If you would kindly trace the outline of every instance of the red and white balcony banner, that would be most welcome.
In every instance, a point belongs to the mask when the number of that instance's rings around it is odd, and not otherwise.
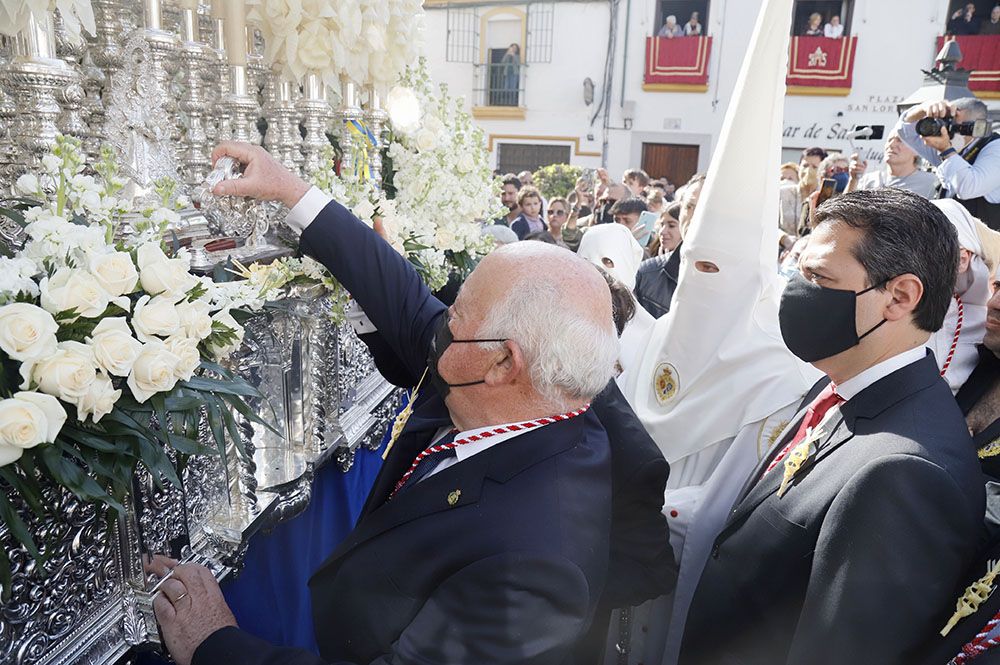
[[[803,36],[793,36],[790,43],[789,66],[786,82],[789,94],[848,95],[852,85],[854,61],[858,38],[853,36],[838,38]]]
[[[972,71],[969,81],[969,88],[980,97],[987,98],[1000,98],[1000,35],[979,35],[977,36],[959,36],[955,38],[959,44],[963,57],[959,64],[960,68]],[[944,37],[938,37],[936,47],[939,52],[944,44]]]
[[[648,90],[672,90],[703,91],[707,89],[709,61],[712,37],[648,37],[646,45],[646,60],[644,76],[644,87]]]

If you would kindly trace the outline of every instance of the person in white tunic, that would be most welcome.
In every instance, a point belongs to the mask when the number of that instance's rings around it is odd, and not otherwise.
[[[636,368],[623,392],[671,465],[665,508],[681,570],[675,595],[658,599],[637,610],[632,627],[632,663],[675,663],[687,611],[710,547],[747,476],[794,413],[807,389],[819,378],[818,372],[793,356],[785,347],[778,328],[778,305],[783,284],[778,275],[778,184],[773,177],[780,162],[786,62],[793,0],[766,0],[761,8],[694,219],[683,244],[680,277],[671,310],[650,329]],[[747,171],[745,155],[762,156],[766,161]]]

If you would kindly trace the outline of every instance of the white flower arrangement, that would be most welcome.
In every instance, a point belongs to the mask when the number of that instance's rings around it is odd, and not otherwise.
[[[22,215],[28,242],[13,256],[0,258],[0,484],[24,496],[41,519],[52,518],[37,492],[42,478],[67,488],[85,501],[120,510],[138,464],[147,467],[156,482],[178,482],[177,473],[163,449],[170,446],[180,454],[226,454],[227,436],[243,451],[233,411],[270,428],[247,403],[247,397],[263,399],[252,387],[217,363],[239,348],[245,331],[231,312],[232,299],[221,298],[209,282],[190,273],[188,254],[182,250],[168,256],[162,244],[164,226],[173,220],[172,185],[159,183],[164,207],[140,211],[135,235],[116,241],[128,205],[117,197],[121,185],[108,154],[93,169],[97,176],[86,174],[79,140],[58,136],[53,152],[44,158],[42,172],[20,177],[17,189],[36,203]],[[0,490],[0,518],[37,559],[38,549],[4,494]],[[217,451],[198,442],[198,421],[205,416],[209,419]],[[0,587],[9,588],[9,564],[0,556]],[[18,210],[4,208],[3,214],[17,220]],[[202,368],[212,376],[198,375]]]
[[[259,26],[266,43],[265,59],[280,68],[287,77],[301,82],[307,73],[319,74],[327,84],[337,88],[343,75],[360,85],[370,84],[381,90],[387,89],[416,58],[422,47],[424,17],[421,0],[249,0],[248,20]]]
[[[39,20],[43,20],[47,12],[59,10],[66,30],[71,39],[79,44],[83,39],[82,28],[92,35],[96,34],[95,20],[90,0],[0,0],[0,34],[14,36],[28,27],[29,18],[33,15]]]

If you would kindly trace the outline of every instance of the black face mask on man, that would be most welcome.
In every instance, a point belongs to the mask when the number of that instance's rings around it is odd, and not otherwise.
[[[431,342],[427,363],[431,383],[443,399],[449,394],[451,388],[471,386],[485,383],[485,379],[469,382],[452,384],[447,382],[440,374],[438,364],[448,347],[454,343],[470,343],[503,342],[508,340],[506,338],[496,339],[454,339],[450,329],[448,316],[442,316],[442,320]]]
[[[782,295],[779,310],[779,320],[782,337],[788,349],[795,355],[805,362],[813,362],[831,357],[856,346],[866,337],[886,323],[886,318],[859,336],[857,332],[856,315],[856,302],[858,297],[884,285],[888,280],[859,292],[823,287],[811,282],[796,272],[789,281]]]

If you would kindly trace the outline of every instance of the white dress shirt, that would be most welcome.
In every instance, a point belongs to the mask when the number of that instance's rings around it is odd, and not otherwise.
[[[300,234],[307,228],[323,209],[332,201],[332,197],[313,186],[303,196],[290,211],[286,218],[286,224],[296,232]]]
[[[836,394],[848,401],[867,388],[888,375],[906,366],[923,359],[927,352],[926,346],[921,345],[892,357],[865,370],[835,387]]]
[[[462,462],[498,444],[509,440],[525,433],[537,431],[547,425],[540,425],[529,429],[523,428],[517,431],[510,431],[485,438],[481,440],[460,445],[455,448],[456,457],[445,457],[429,472],[421,478],[419,483],[443,470]],[[491,430],[504,428],[517,423],[510,423],[502,425],[482,427],[461,432],[455,435],[454,441],[483,433]],[[448,434],[452,428],[446,427],[440,429],[433,439],[436,442]]]

